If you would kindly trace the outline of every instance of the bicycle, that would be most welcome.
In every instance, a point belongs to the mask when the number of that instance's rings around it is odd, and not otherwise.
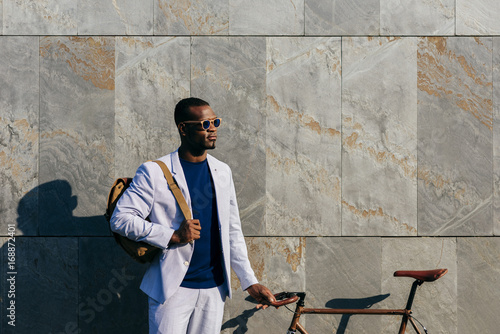
[[[348,309],[326,308],[305,308],[305,302],[306,292],[282,292],[275,295],[276,301],[270,305],[277,308],[283,306],[290,310],[286,305],[296,303],[295,311],[293,311],[293,317],[289,328],[286,334],[294,334],[298,332],[302,334],[309,334],[303,326],[299,322],[301,315],[308,314],[337,314],[352,315],[356,314],[369,315],[398,315],[403,316],[398,334],[404,334],[409,321],[416,333],[422,334],[416,323],[417,321],[423,329],[425,333],[428,333],[427,329],[413,317],[411,309],[417,288],[425,282],[432,282],[444,276],[449,271],[446,269],[434,269],[436,270],[414,271],[398,271],[394,272],[394,277],[409,277],[415,279],[411,288],[405,309]]]

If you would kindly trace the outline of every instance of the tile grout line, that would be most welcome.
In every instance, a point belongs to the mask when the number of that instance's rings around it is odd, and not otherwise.
[[[419,93],[418,84],[418,59],[419,41],[418,37],[415,42],[416,44],[415,53],[416,51],[416,65],[415,63],[416,79],[415,85],[416,93],[416,103],[417,101],[416,108],[416,153],[415,151],[416,159],[416,196],[417,194],[416,203],[416,236],[419,236],[419,209],[418,211],[419,203],[419,189],[418,191],[419,185],[419,153],[418,155],[419,149],[419,121],[418,123],[419,116],[418,91]]]
[[[340,37],[340,67],[341,71],[340,80],[340,150],[340,201],[339,205],[340,209],[340,236],[343,237],[343,85],[344,87],[343,79],[344,75],[343,62],[343,45],[344,41],[343,37]]]
[[[39,190],[40,184],[40,169],[41,147],[41,139],[42,135],[41,122],[41,107],[42,103],[41,98],[41,55],[40,49],[41,45],[41,36],[38,36],[38,48],[37,52],[38,56],[38,99],[38,150],[36,166],[37,174],[37,180],[36,185]],[[36,234],[38,237],[40,233],[39,230],[40,228],[39,223],[40,201],[40,194],[37,190],[37,204],[36,208],[37,212],[36,229]]]

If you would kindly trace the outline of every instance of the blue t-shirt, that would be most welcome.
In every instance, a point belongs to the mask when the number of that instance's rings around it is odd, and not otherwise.
[[[201,289],[212,288],[221,285],[224,281],[222,266],[222,256],[221,243],[216,202],[215,191],[207,160],[197,163],[190,162],[180,159],[187,183],[190,195],[193,214],[193,219],[199,219],[201,227],[200,239],[194,241],[194,252],[187,272],[181,285],[183,287]]]

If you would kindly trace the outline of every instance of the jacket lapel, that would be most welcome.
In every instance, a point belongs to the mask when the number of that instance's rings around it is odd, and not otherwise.
[[[225,198],[226,195],[228,195],[228,190],[226,186],[224,186],[224,179],[225,178],[221,177],[223,173],[218,163],[212,156],[208,155],[207,158],[214,185],[218,215],[219,225],[223,222],[227,221],[227,217],[225,217],[226,213],[224,206],[227,201]]]
[[[186,201],[190,209],[192,210],[191,204],[191,200],[187,184],[184,173],[182,168],[177,149],[175,152],[171,153],[170,158],[171,156],[170,170]]]

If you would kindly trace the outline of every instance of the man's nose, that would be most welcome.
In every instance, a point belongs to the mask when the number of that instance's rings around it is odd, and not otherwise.
[[[212,132],[217,130],[217,126],[216,128],[213,121],[209,123],[211,124],[210,125],[208,129],[206,130],[211,131],[212,131]]]

